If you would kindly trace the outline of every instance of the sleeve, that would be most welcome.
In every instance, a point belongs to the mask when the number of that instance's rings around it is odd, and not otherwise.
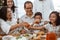
[[[44,24],[44,22],[41,22],[39,25],[43,26]]]
[[[23,20],[19,18],[19,23],[22,23],[23,21]]]
[[[54,31],[53,30],[50,25],[51,24],[47,24],[43,26],[50,32]]]
[[[58,32],[56,32],[57,36],[60,37],[60,25],[59,28]]]
[[[47,29],[48,28],[48,24],[44,25],[45,28]]]
[[[16,19],[19,18],[18,8],[15,8],[15,17]]]
[[[9,33],[10,29],[11,26],[6,23],[5,21],[1,21],[1,27],[2,31],[6,33],[7,35]]]

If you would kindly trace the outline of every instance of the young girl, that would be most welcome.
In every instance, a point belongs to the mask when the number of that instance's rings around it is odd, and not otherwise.
[[[49,17],[50,22],[49,23],[45,25],[45,27],[48,31],[49,32],[53,32],[57,34],[59,37],[60,31],[60,23],[59,12],[55,11],[51,12],[51,13]]]
[[[59,14],[58,13],[60,12],[54,11],[52,12],[51,13],[49,17],[50,21],[46,26],[46,27],[48,30],[49,31],[58,31],[58,30],[60,26],[60,22],[59,19],[60,21]],[[57,28],[56,29],[56,30],[53,29]],[[51,28],[51,29],[50,30],[50,28]]]

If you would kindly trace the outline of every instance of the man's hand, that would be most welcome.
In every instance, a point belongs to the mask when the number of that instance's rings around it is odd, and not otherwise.
[[[29,23],[25,22],[23,22],[22,25],[28,28],[30,25]]]

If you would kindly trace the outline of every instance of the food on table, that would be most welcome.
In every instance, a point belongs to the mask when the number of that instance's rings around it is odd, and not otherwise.
[[[46,34],[42,31],[38,32],[38,35],[42,35]]]

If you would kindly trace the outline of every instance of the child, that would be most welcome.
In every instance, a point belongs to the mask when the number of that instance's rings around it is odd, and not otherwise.
[[[49,17],[50,22],[46,25],[45,24],[46,28],[47,29],[49,30],[47,31],[51,31],[55,32],[59,30],[60,25],[60,21],[59,14],[58,13],[60,12],[55,11],[51,12],[51,13]]]
[[[44,26],[48,31],[48,32],[52,32],[56,33],[59,38],[60,32],[60,23],[59,12],[55,11],[51,12],[51,13],[49,17],[50,22]]]
[[[44,24],[44,22],[42,20],[42,13],[38,12],[36,14],[35,12],[34,21],[32,25],[34,27],[31,27],[34,31],[36,33],[40,31],[41,30],[40,27],[41,26],[45,25]]]

